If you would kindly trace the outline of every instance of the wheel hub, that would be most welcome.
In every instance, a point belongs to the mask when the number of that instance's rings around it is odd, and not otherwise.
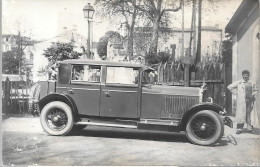
[[[64,128],[65,127],[66,127],[68,119],[67,116],[64,111],[63,111],[58,108],[54,108],[48,112],[47,117],[47,123],[50,128],[54,130],[60,130]]]
[[[60,116],[58,115],[53,118],[53,122],[58,122],[60,118]]]
[[[201,131],[205,131],[206,129],[206,123],[203,123],[201,127],[200,128]]]

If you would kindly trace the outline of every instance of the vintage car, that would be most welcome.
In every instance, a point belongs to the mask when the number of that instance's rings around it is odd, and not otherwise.
[[[40,113],[40,119],[42,127],[49,135],[66,135],[74,129],[82,129],[89,125],[139,129],[179,132],[186,131],[187,138],[194,144],[203,145],[211,145],[217,142],[222,138],[224,131],[224,122],[219,113],[223,112],[223,108],[214,103],[202,102],[203,88],[172,86],[149,84],[154,70],[147,66],[136,64],[102,61],[78,60],[66,60],[59,63],[57,81],[47,81],[41,82],[40,99],[38,103],[38,109]],[[228,120],[227,117],[223,120]]]

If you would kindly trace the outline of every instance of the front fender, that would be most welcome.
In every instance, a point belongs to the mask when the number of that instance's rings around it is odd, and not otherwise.
[[[193,106],[188,110],[185,112],[182,118],[180,125],[180,129],[181,131],[185,130],[186,126],[187,123],[190,117],[191,116],[196,113],[202,110],[211,110],[217,113],[218,115],[219,113],[219,111],[223,111],[223,108],[220,106],[214,103],[200,103],[198,104],[197,104]]]
[[[46,104],[53,101],[60,101],[65,103],[70,106],[70,107],[72,110],[74,117],[74,118],[78,118],[77,115],[78,115],[78,111],[76,105],[74,101],[70,96],[62,94],[52,93],[53,94],[49,94],[43,98],[38,102],[39,110],[40,113],[41,111]]]

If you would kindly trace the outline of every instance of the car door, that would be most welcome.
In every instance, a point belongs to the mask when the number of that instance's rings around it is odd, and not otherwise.
[[[73,64],[72,69],[71,84],[69,89],[68,87],[68,92],[75,102],[78,109],[79,114],[84,115],[99,116],[100,105],[100,101],[101,73],[101,66],[95,65],[74,65]]]
[[[138,118],[138,101],[140,97],[139,92],[140,90],[138,86],[139,78],[139,69],[132,67],[118,67],[108,66],[105,71],[106,78],[104,83],[101,87],[101,101],[100,116],[110,117],[129,118]]]

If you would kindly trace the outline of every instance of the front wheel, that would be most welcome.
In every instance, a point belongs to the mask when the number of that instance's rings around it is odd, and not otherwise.
[[[204,110],[198,112],[191,117],[188,122],[186,128],[186,135],[191,142],[195,144],[207,146],[207,145],[211,145],[219,141],[223,135],[224,131],[224,126],[223,122],[215,112],[210,110]]]
[[[65,135],[70,132],[73,126],[73,116],[71,108],[65,103],[58,101],[53,101],[44,106],[44,107],[41,112],[40,119],[42,127],[48,134],[53,135]]]

